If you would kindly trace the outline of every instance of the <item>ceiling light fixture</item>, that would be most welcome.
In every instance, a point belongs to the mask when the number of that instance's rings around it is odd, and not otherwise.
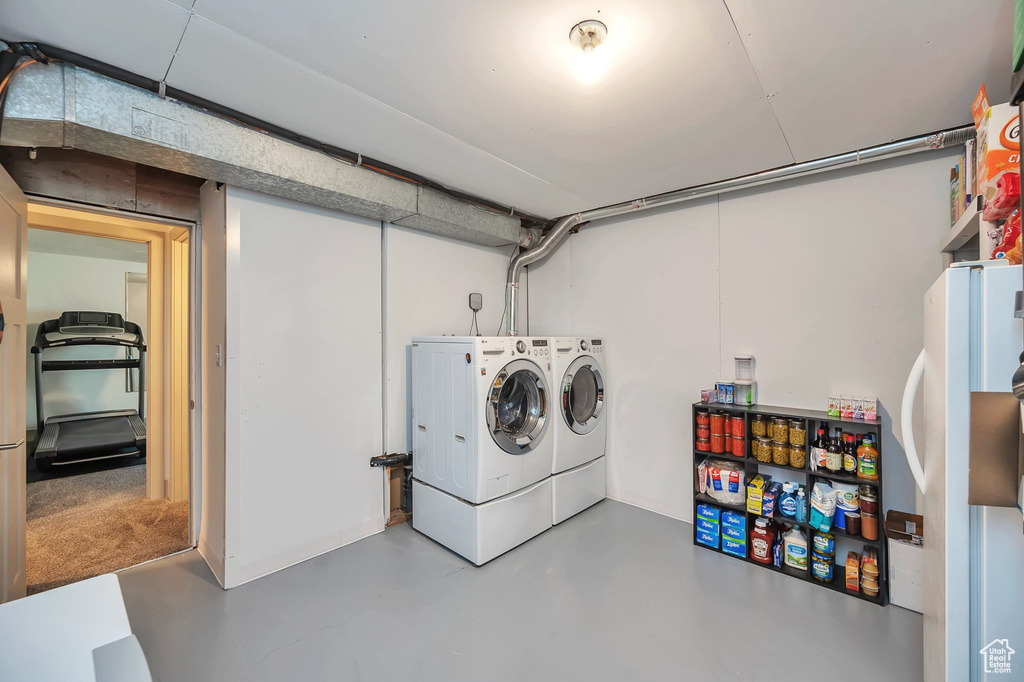
[[[607,35],[607,26],[599,20],[586,20],[577,24],[571,29],[569,38],[571,43],[582,51],[577,60],[576,70],[578,78],[585,83],[593,83],[603,75],[605,68],[603,56],[597,52],[597,48],[603,43]]]

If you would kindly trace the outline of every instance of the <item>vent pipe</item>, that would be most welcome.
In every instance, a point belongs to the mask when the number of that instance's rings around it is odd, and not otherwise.
[[[969,125],[824,158],[799,163],[721,181],[668,192],[570,215],[559,219],[544,239],[534,248],[520,253],[510,264],[506,284],[507,324],[506,331],[509,336],[518,336],[518,295],[519,279],[523,267],[542,260],[554,252],[574,228],[586,222],[594,221],[738,190],[751,188],[776,182],[898,157],[918,152],[958,146],[975,136],[975,128]]]

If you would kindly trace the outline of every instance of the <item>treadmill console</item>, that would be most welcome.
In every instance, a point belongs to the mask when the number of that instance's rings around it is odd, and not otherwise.
[[[90,335],[123,334],[125,330],[123,316],[117,313],[85,311],[66,311],[61,314],[58,325],[60,333],[65,334]]]

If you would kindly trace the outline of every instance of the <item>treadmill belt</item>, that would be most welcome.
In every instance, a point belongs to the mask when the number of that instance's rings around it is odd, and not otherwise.
[[[60,432],[56,452],[58,458],[105,453],[136,447],[136,436],[135,431],[127,416],[113,416],[100,418],[65,422],[60,423]]]

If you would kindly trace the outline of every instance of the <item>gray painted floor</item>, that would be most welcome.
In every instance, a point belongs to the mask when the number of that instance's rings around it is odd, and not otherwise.
[[[120,578],[132,626],[158,680],[413,680],[417,681],[628,680],[885,681],[922,680],[922,623],[919,615],[893,606],[883,608],[693,547],[691,525],[608,500],[478,569],[404,525],[230,591],[222,591],[196,551],[122,572]]]

